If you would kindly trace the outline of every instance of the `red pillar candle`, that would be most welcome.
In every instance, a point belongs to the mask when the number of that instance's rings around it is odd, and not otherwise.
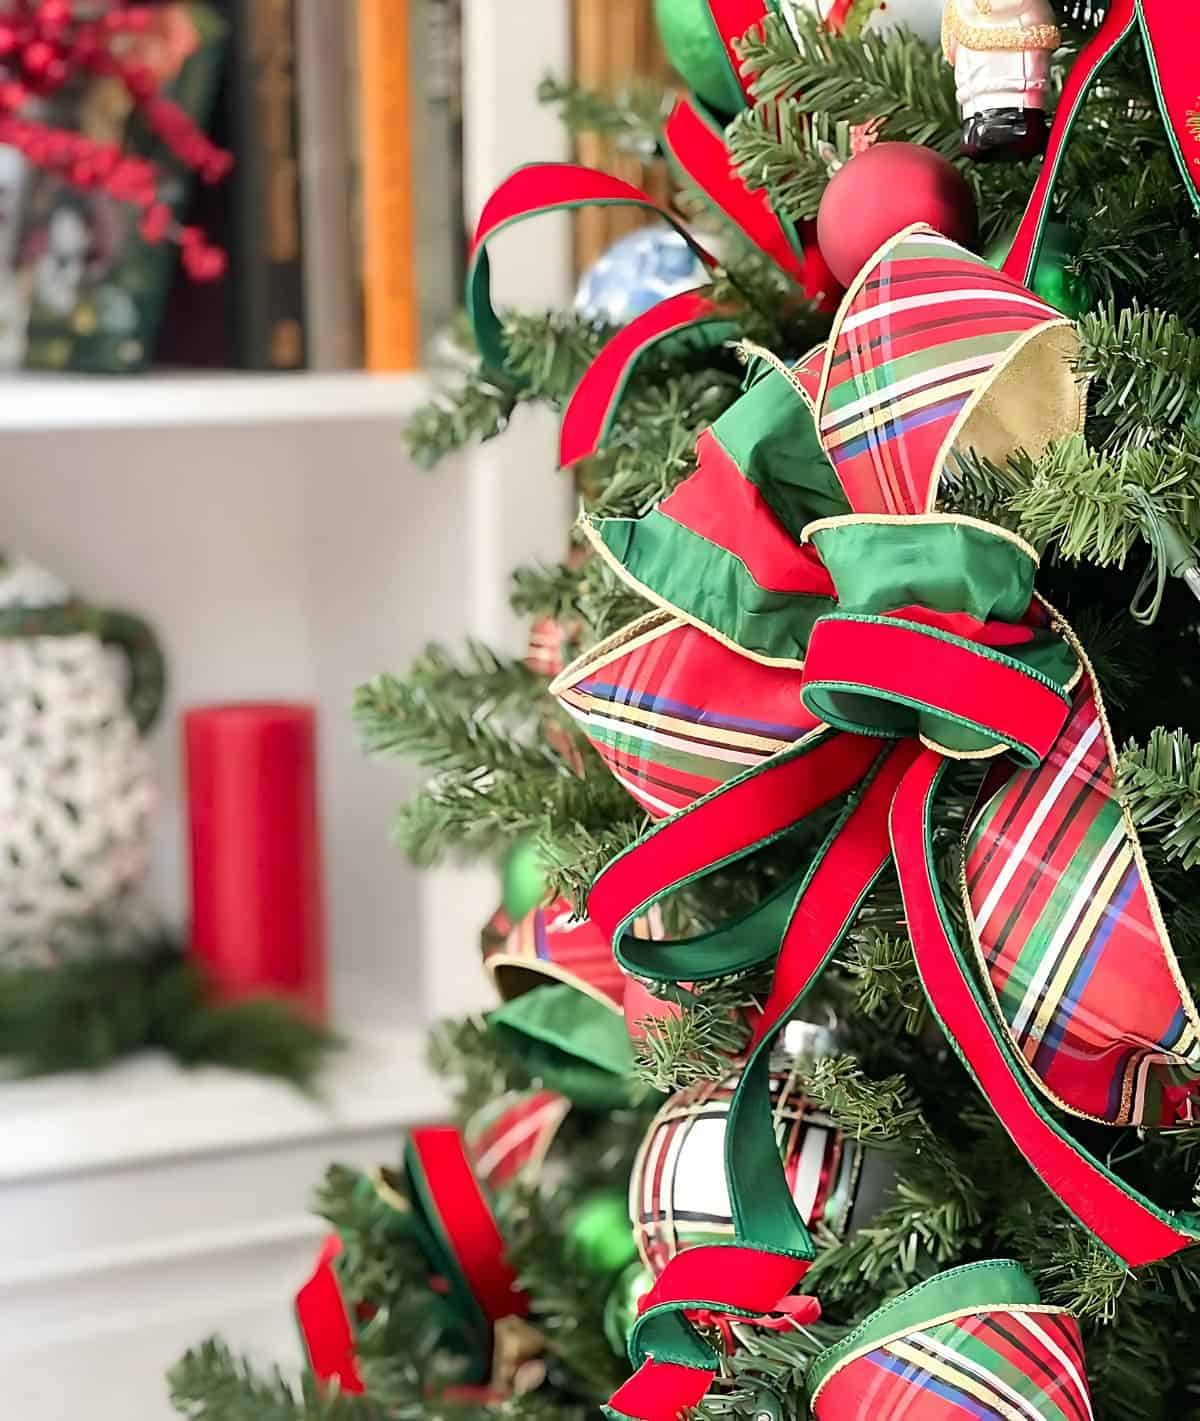
[[[190,850],[193,949],[221,998],[229,1000],[265,994],[289,998],[315,1020],[323,1019],[326,1006],[323,891],[316,783],[315,714],[311,705],[248,703],[200,707],[183,716]]]

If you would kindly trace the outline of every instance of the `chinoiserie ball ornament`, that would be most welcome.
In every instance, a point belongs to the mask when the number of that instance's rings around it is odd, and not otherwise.
[[[679,232],[667,225],[643,228],[619,238],[583,274],[576,292],[575,310],[588,319],[623,325],[669,297],[705,284],[708,280],[706,268]]]
[[[929,148],[909,143],[881,142],[852,158],[835,173],[822,196],[817,218],[818,242],[827,263],[840,282],[849,287],[871,256],[891,238],[910,224],[923,223],[963,246],[971,247],[977,235],[978,219],[974,195],[963,177],[948,160]]]
[[[637,1259],[637,1251],[629,1218],[626,1193],[623,1189],[602,1188],[586,1196],[573,1210],[567,1224],[568,1251],[572,1262],[582,1271],[599,1278],[612,1278]]]
[[[162,659],[149,627],[132,616],[101,611],[77,600],[58,579],[25,560],[0,558],[0,965],[53,966],[67,958],[110,948],[115,937],[136,941],[143,911],[137,900],[149,863],[155,793],[148,756],[140,737],[156,716],[162,693]],[[110,649],[125,653],[130,675],[124,679],[111,659]]]
[[[1045,227],[1037,266],[1030,288],[1051,306],[1072,319],[1077,319],[1094,307],[1095,297],[1087,282],[1068,270],[1073,254],[1070,230],[1065,223],[1051,222]],[[1006,234],[992,243],[984,254],[990,265],[1000,269],[1008,255],[1013,239],[1012,234]]]
[[[741,1078],[738,1071],[718,1083],[704,1082],[671,1096],[654,1118],[642,1143],[631,1176],[629,1206],[639,1257],[656,1278],[677,1253],[694,1246],[732,1239],[734,1228],[725,1175],[724,1150],[730,1103]],[[771,1106],[787,1181],[797,1209],[808,1225],[823,1227],[841,1240],[876,1213],[891,1188],[892,1168],[885,1156],[846,1135],[830,1118],[799,1093],[797,1062],[781,1061],[772,1067],[770,1078]]]

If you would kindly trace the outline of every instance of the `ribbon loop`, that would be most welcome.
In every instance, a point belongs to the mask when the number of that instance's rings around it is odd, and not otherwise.
[[[1042,1305],[1036,1289],[1015,1262],[997,1261],[972,1264],[940,1274],[884,1305],[842,1341],[816,1358],[809,1375],[816,1421],[863,1421],[879,1417],[905,1417],[907,1421],[944,1421],[950,1417],[1044,1418],[1048,1421],[1089,1421],[1093,1414],[1078,1323],[1062,1309]]]
[[[1067,717],[1068,699],[1063,690],[1018,660],[962,638],[906,620],[834,614],[822,619],[814,630],[805,667],[802,696],[808,709],[827,723],[847,731],[890,738],[914,736],[952,758],[979,758],[1011,751],[1024,765],[1037,766],[1053,745]]]

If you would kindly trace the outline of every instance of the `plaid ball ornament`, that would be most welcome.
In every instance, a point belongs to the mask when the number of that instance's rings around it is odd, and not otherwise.
[[[741,1078],[737,1070],[719,1082],[701,1082],[670,1097],[652,1121],[635,1162],[630,1185],[630,1213],[641,1260],[656,1277],[676,1254],[690,1247],[733,1239],[734,1229],[724,1164],[724,1150],[730,1104]],[[892,1167],[884,1156],[846,1135],[833,1121],[800,1093],[797,1082],[804,1058],[780,1057],[771,1074],[770,1091],[775,1130],[793,1199],[807,1225],[842,1239],[876,1213],[891,1187]]]

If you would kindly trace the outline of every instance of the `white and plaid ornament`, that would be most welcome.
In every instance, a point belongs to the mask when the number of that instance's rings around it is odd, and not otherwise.
[[[629,1206],[639,1253],[646,1267],[657,1277],[676,1254],[690,1247],[732,1239],[734,1228],[724,1166],[724,1151],[730,1104],[741,1077],[736,1071],[720,1082],[702,1082],[672,1095],[654,1118],[638,1152],[631,1178]],[[797,1078],[804,1061],[781,1058],[770,1076],[770,1092],[777,1139],[793,1200],[808,1226],[842,1238],[876,1212],[890,1185],[891,1169],[881,1155],[848,1136],[798,1091]]]

